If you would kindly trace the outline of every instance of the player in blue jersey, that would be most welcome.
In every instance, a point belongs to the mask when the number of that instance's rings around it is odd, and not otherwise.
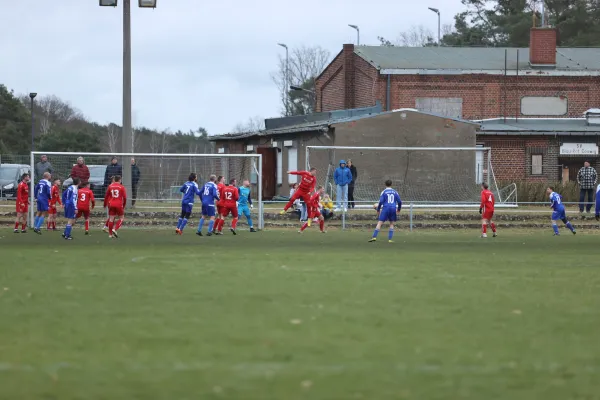
[[[256,232],[253,226],[253,222],[251,217],[251,213],[250,209],[253,208],[250,192],[251,192],[249,180],[244,180],[242,185],[239,189],[238,212],[239,215],[244,215],[247,219],[248,224],[250,228],[250,232]]]
[[[202,187],[200,197],[201,195],[202,207],[202,216],[199,222],[198,229],[196,233],[198,236],[202,236],[202,229],[206,218],[210,218],[207,236],[211,236],[213,233],[213,229],[215,222],[215,201],[219,201],[219,192],[216,183],[217,178],[216,175],[211,175],[208,182]]]
[[[52,185],[50,182],[50,178],[51,176],[49,172],[45,172],[42,179],[38,183],[35,188],[35,194],[37,205],[37,212],[34,220],[34,224],[33,231],[36,233],[41,235],[41,227],[43,223],[45,218],[48,214],[49,206],[50,201],[52,197],[51,191],[52,189]]]
[[[197,183],[197,174],[192,172],[189,176],[188,181],[181,186],[180,191],[183,194],[181,206],[181,213],[175,232],[180,235],[182,235],[184,229],[191,215],[196,195],[200,196],[201,194],[200,190]]]
[[[600,183],[597,187],[596,192],[595,211],[595,217],[597,221],[600,221]]]
[[[400,197],[396,190],[391,188],[392,184],[391,180],[385,181],[386,189],[381,193],[380,200],[377,207],[378,216],[379,216],[377,225],[372,237],[368,242],[375,242],[378,234],[384,222],[389,221],[390,224],[388,236],[388,240],[391,244],[394,232],[394,224],[397,219],[397,214],[401,211],[402,203]]]
[[[71,231],[76,219],[77,212],[78,192],[78,188],[80,181],[79,177],[75,177],[72,184],[63,192],[62,199],[64,210],[65,218],[67,219],[67,223],[62,236],[67,240],[72,240]]]
[[[558,228],[557,221],[561,220],[572,233],[576,235],[576,231],[574,227],[568,220],[566,217],[566,213],[564,205],[562,202],[562,196],[554,191],[554,187],[548,187],[547,190],[551,204],[551,207],[553,211],[551,219],[552,219],[552,224],[555,236],[560,236]]]

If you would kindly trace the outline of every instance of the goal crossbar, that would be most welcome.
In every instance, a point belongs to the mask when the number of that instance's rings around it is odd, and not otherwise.
[[[258,229],[264,229],[264,216],[262,192],[263,184],[263,177],[262,154],[216,154],[212,153],[206,154],[174,153],[112,153],[90,152],[60,152],[32,151],[30,154],[31,175],[30,188],[30,224],[33,225],[36,213],[34,188],[41,177],[35,177],[35,162],[36,156],[46,155],[49,156],[71,156],[75,158],[82,156],[88,157],[142,157],[165,158],[198,158],[225,159],[229,158],[240,159],[255,159],[257,165],[251,166],[257,174],[258,223]]]

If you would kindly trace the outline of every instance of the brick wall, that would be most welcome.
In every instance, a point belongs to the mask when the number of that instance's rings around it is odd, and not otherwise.
[[[532,28],[530,31],[530,44],[529,59],[532,64],[537,65],[554,65],[556,62],[556,53],[557,33],[555,28]]]

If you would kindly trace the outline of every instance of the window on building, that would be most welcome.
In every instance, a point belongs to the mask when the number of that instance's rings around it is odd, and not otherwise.
[[[277,184],[280,185],[282,184],[282,164],[283,160],[282,155],[282,150],[281,152],[278,148],[277,153]]]
[[[568,108],[568,99],[564,96],[551,97],[533,96],[526,96],[521,99],[521,114],[529,116],[562,116],[567,114]]]
[[[463,98],[444,98],[422,97],[418,97],[415,101],[415,108],[420,111],[427,112],[438,115],[451,118],[462,118]]]
[[[535,154],[531,156],[531,174],[534,175],[542,175],[542,166],[543,156],[538,154]]]
[[[288,171],[295,171],[298,169],[297,148],[288,148]],[[297,183],[297,175],[288,175],[288,183],[291,184]]]

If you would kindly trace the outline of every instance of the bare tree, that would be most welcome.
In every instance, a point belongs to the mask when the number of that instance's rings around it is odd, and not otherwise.
[[[40,132],[43,135],[50,133],[51,129],[57,124],[62,125],[79,120],[84,120],[83,114],[78,110],[73,107],[67,102],[62,100],[54,95],[42,96],[36,103],[37,118],[39,119]]]
[[[234,133],[257,132],[265,129],[264,119],[259,116],[250,117],[247,121],[243,123],[241,122],[235,125],[232,130],[233,134]]]
[[[106,137],[108,149],[110,153],[117,153],[117,145],[119,137],[119,128],[116,124],[112,123],[109,123],[107,127],[107,137]]]
[[[437,44],[437,34],[423,25],[413,25],[408,30],[401,32],[395,41],[390,41],[383,37],[377,37],[382,46],[417,47],[433,46]],[[442,43],[443,41],[443,37],[452,33],[454,27],[450,24],[443,24],[441,28]]]
[[[289,100],[290,92],[289,85],[299,86],[314,92],[314,79],[322,72],[329,62],[331,57],[329,51],[319,46],[308,47],[303,46],[296,48],[291,48],[289,52],[289,82],[286,82],[286,58],[285,54],[280,54],[278,62],[277,70],[271,74],[272,79],[279,90],[282,108],[282,115],[297,115],[302,113],[302,109],[307,109],[312,111],[313,105],[309,103],[307,107],[295,107],[293,102]]]

